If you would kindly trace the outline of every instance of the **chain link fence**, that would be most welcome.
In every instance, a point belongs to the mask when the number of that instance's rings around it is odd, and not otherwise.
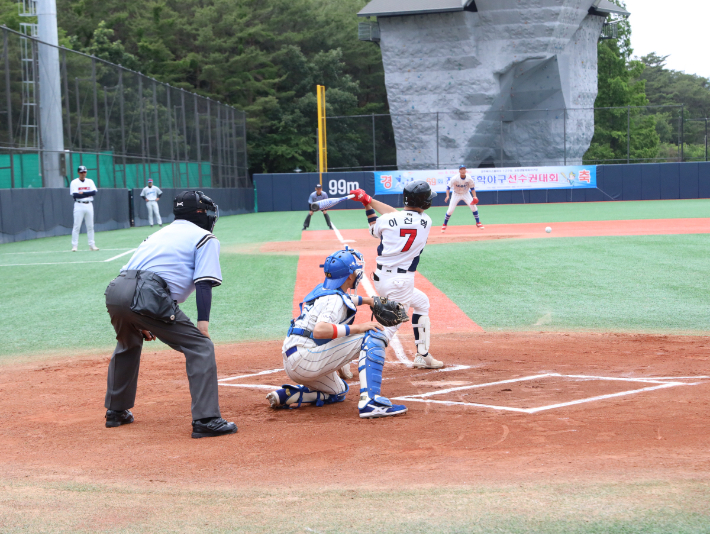
[[[327,117],[329,171],[358,171],[408,169],[441,169],[457,167],[462,163],[478,167],[556,166],[561,165],[708,161],[707,142],[708,119],[690,119],[684,105],[545,110],[502,110],[476,113],[470,112],[353,115]]]
[[[78,165],[85,165],[98,187],[134,188],[143,187],[149,178],[161,188],[253,187],[248,172],[245,112],[159,81],[139,73],[85,54],[59,47],[60,79],[64,150],[59,156],[67,186]],[[47,150],[42,136],[39,86],[43,81],[38,63],[38,48],[50,46],[3,27],[0,60],[0,188],[41,187],[45,185],[43,178],[43,152]]]

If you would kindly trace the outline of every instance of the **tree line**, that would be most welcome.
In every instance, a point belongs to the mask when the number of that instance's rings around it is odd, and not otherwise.
[[[388,112],[383,66],[379,47],[357,39],[358,12],[369,0],[147,0],[140,2],[125,0],[57,0],[60,44],[142,72],[161,81],[232,105],[247,111],[248,143],[250,172],[289,172],[295,169],[315,170],[316,160],[315,116],[316,110],[315,85],[327,86],[327,115],[365,115]],[[685,157],[704,157],[704,123],[686,121],[710,116],[710,89],[706,78],[666,69],[664,56],[652,54],[636,60],[632,57],[630,21],[621,21],[618,39],[600,41],[598,47],[599,69],[599,91],[596,108],[627,108],[596,111],[594,136],[585,161],[667,158],[671,161],[679,153],[681,119],[683,123]],[[358,166],[359,154],[372,149],[372,132],[367,123],[352,121],[355,127],[329,126],[329,162],[336,161],[343,166]],[[15,0],[0,0],[0,22],[16,30],[21,22]],[[376,145],[391,145],[391,128],[378,127]],[[637,107],[650,105],[667,106],[660,108]]]

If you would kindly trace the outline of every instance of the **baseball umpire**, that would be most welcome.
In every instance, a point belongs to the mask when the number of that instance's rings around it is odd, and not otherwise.
[[[321,183],[315,186],[315,191],[310,194],[308,199],[309,213],[306,218],[303,225],[303,231],[307,230],[310,224],[311,218],[314,212],[314,211],[310,209],[311,204],[318,201],[323,200],[328,198],[327,193],[323,192]],[[329,228],[333,229],[330,218],[326,210],[322,210],[324,217]]]
[[[143,340],[159,339],[185,356],[187,373],[192,401],[192,438],[220,436],[237,432],[236,425],[221,418],[218,397],[218,384],[214,345],[209,336],[208,329],[213,287],[222,284],[219,259],[220,243],[212,233],[218,217],[218,206],[200,191],[183,191],[176,196],[173,209],[175,221],[146,239],[106,290],[106,306],[116,333],[117,344],[109,364],[105,402],[107,428],[132,423],[134,419],[130,409],[134,406]],[[197,328],[178,306],[195,290],[198,312]]]

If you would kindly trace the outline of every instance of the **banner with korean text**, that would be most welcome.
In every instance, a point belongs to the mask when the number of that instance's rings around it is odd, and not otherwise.
[[[474,179],[476,191],[548,189],[597,188],[596,166],[592,165],[581,166],[494,168],[468,169],[466,174]],[[459,175],[459,169],[447,169],[445,170],[394,171],[375,172],[375,194],[394,194],[401,193],[405,185],[415,180],[426,180],[435,192],[439,193],[445,193],[448,182],[453,177]]]

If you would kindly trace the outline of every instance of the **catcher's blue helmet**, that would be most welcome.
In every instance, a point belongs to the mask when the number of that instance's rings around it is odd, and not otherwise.
[[[324,269],[325,279],[323,286],[326,289],[336,289],[341,287],[342,285],[353,272],[358,274],[352,289],[356,289],[364,274],[364,260],[362,254],[357,251],[346,246],[345,250],[340,250],[327,257],[324,264],[319,266]]]

